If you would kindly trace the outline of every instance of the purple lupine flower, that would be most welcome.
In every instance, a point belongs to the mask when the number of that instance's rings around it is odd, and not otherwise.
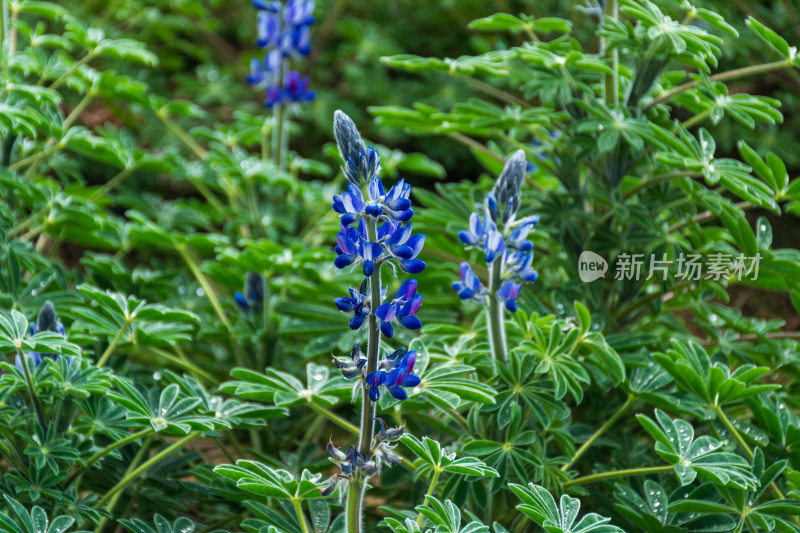
[[[527,253],[523,252],[515,252],[504,256],[503,273],[504,277],[526,282],[535,282],[538,278],[538,273],[532,268],[533,254],[532,252]]]
[[[484,297],[485,289],[478,278],[474,273],[468,262],[462,262],[460,265],[461,282],[454,282],[452,285],[453,289],[457,291],[461,299],[480,299]]]
[[[494,230],[490,230],[486,235],[484,247],[485,251],[485,259],[487,263],[492,263],[495,259],[506,251],[506,248],[503,236],[499,231]]]
[[[498,291],[498,295],[504,302],[506,309],[512,313],[516,312],[517,308],[516,300],[520,292],[522,286],[521,283],[516,283],[509,281],[503,284]]]
[[[297,71],[289,70],[288,66],[292,57],[307,56],[311,50],[310,31],[309,27],[314,21],[313,15],[314,2],[310,0],[289,0],[285,5],[278,1],[260,0],[253,0],[252,4],[257,10],[257,36],[256,45],[268,51],[263,61],[251,60],[251,72],[245,78],[250,85],[265,86],[265,106],[269,109],[290,102],[300,103],[314,100],[315,93],[309,89],[309,78],[301,76]]]
[[[523,219],[514,223],[507,239],[507,246],[511,249],[523,252],[527,252],[533,249],[533,243],[529,240],[527,240],[527,235],[532,231],[539,220],[539,215],[534,215]]]
[[[416,351],[405,352],[405,348],[401,348],[387,356],[380,364],[389,370],[378,370],[366,376],[366,383],[369,388],[369,396],[372,401],[378,401],[380,394],[380,387],[385,387],[395,399],[403,400],[408,397],[404,387],[415,387],[420,384],[421,378],[412,372],[416,359]]]
[[[387,221],[378,229],[379,240],[385,236],[385,244],[390,255],[394,257],[403,271],[413,274],[423,271],[426,266],[424,262],[417,258],[423,247],[425,240],[425,234],[412,235],[412,224],[409,223],[404,226],[398,221]]]
[[[245,279],[244,293],[237,290],[234,294],[235,303],[245,312],[258,312],[263,304],[265,296],[265,280],[263,275],[253,272],[247,272]]]
[[[357,266],[363,264],[363,271],[365,276],[371,275],[374,270],[375,262],[381,258],[383,249],[379,243],[372,242],[368,241],[365,225],[362,220],[357,229],[352,226],[341,226],[340,231],[337,235],[337,245],[334,249],[337,254],[337,258],[334,261],[335,266],[340,269],[353,264]]]
[[[315,92],[308,89],[310,81],[308,77],[302,77],[298,71],[289,71],[284,78],[283,93],[286,99],[295,102],[301,102],[310,101],[315,98]]]
[[[371,312],[369,305],[368,294],[366,293],[369,283],[368,277],[364,279],[359,290],[351,288],[349,290],[350,297],[341,297],[335,299],[335,305],[340,311],[353,313],[353,317],[349,321],[350,328],[357,331],[363,324],[366,318]]]
[[[422,326],[421,322],[415,315],[422,303],[423,295],[416,295],[417,283],[416,279],[410,279],[403,282],[398,290],[396,298],[389,302],[385,302],[375,311],[375,315],[381,320],[381,330],[384,336],[391,338],[393,334],[393,329],[392,322],[397,321],[405,328],[414,330],[418,329]]]

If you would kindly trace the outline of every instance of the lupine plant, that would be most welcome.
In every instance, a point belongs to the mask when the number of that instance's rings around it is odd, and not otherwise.
[[[213,533],[331,533],[384,530],[399,533],[799,532],[800,528],[800,403],[797,396],[800,257],[795,240],[800,192],[797,175],[797,16],[790,3],[707,0],[501,1],[418,2],[129,0],[119,2],[0,0],[0,533]],[[405,47],[435,56],[396,55]],[[424,152],[409,154],[364,139]],[[250,62],[253,39],[263,55]]]
[[[310,27],[313,23],[314,0],[289,0],[285,3],[275,0],[253,0],[253,5],[257,11],[257,45],[266,51],[264,58],[252,58],[251,63],[251,72],[247,77],[247,82],[264,90],[265,94],[264,104],[267,109],[274,110],[272,126],[273,132],[271,153],[273,162],[280,168],[284,167],[289,135],[286,122],[286,109],[292,103],[306,102],[314,99],[316,93],[309,89],[310,79],[291,67],[293,60],[307,56],[311,53],[310,34]],[[262,155],[266,158],[266,138],[262,147]]]

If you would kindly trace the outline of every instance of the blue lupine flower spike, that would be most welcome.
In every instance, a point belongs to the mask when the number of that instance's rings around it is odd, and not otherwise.
[[[514,313],[517,309],[517,300],[524,282],[534,282],[539,275],[532,269],[533,245],[528,236],[540,219],[537,215],[516,219],[521,200],[521,187],[525,176],[527,165],[524,152],[520,149],[510,157],[481,210],[483,215],[477,212],[471,214],[469,228],[458,233],[459,240],[468,247],[481,250],[489,267],[497,261],[501,262],[501,284],[493,295],[484,287],[468,263],[461,263],[460,268],[461,281],[454,282],[452,286],[462,300],[474,299],[488,305],[491,297],[502,300],[507,310]]]

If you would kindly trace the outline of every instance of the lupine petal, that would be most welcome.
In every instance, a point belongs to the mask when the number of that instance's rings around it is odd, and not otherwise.
[[[250,308],[244,296],[241,292],[237,291],[234,293],[234,297],[235,303],[244,311],[246,311]]]
[[[400,386],[393,386],[389,388],[389,392],[395,399],[400,400],[405,400],[408,396],[404,388]]]
[[[422,323],[418,318],[414,316],[402,316],[398,319],[404,327],[411,330],[416,330],[422,327]]]
[[[339,256],[334,260],[334,264],[337,268],[341,269],[352,264],[356,260],[356,256],[352,255],[344,254]]]
[[[417,274],[421,272],[425,269],[426,265],[424,261],[414,258],[416,259],[404,260],[401,261],[401,268],[406,272],[412,274]]]
[[[411,373],[404,377],[403,381],[402,386],[407,387],[414,387],[418,386],[421,382],[421,378],[415,374]]]
[[[393,328],[390,322],[381,322],[381,324],[380,328],[383,335],[388,338],[392,338],[393,334]]]
[[[379,306],[375,312],[375,316],[376,316],[385,322],[390,322],[395,319],[396,311],[396,306],[389,302],[386,302]]]
[[[365,319],[364,317],[359,315],[354,315],[349,322],[350,328],[353,330],[358,330],[363,324]]]
[[[379,400],[380,393],[378,387],[370,387],[369,390],[369,397],[371,401],[376,402]]]

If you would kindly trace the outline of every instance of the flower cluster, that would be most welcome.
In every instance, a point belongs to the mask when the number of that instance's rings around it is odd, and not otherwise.
[[[356,446],[351,445],[346,453],[329,442],[326,448],[330,460],[340,468],[341,472],[331,477],[328,481],[328,485],[320,491],[323,496],[331,495],[339,484],[353,476],[372,476],[379,473],[383,465],[395,465],[401,463],[401,458],[393,452],[394,442],[404,434],[404,427],[388,428],[382,419],[375,417],[381,429],[375,436],[369,457],[358,450]]]
[[[474,299],[487,303],[494,297],[500,298],[511,313],[517,310],[517,301],[523,282],[534,282],[539,275],[532,269],[533,253],[533,244],[527,237],[539,220],[539,216],[531,216],[516,220],[519,207],[521,186],[528,165],[523,151],[519,150],[509,159],[482,209],[483,216],[472,212],[469,229],[459,232],[458,239],[468,247],[481,250],[490,269],[499,262],[499,285],[490,290],[483,285],[468,263],[460,263],[460,281],[452,284],[461,299]]]
[[[335,303],[339,310],[354,313],[349,326],[355,330],[361,328],[368,316],[373,313],[379,320],[382,333],[391,339],[393,333],[393,323],[398,323],[408,329],[419,329],[422,323],[414,315],[422,304],[422,296],[416,294],[417,280],[408,280],[401,285],[396,298],[372,309],[373,290],[380,291],[379,298],[381,302],[385,300],[387,289],[372,287],[371,276],[382,264],[413,274],[424,271],[425,263],[417,257],[424,246],[425,234],[412,234],[410,186],[401,179],[387,193],[380,177],[380,157],[375,149],[364,144],[354,124],[343,112],[336,112],[334,129],[341,156],[345,163],[343,170],[349,181],[347,192],[333,196],[333,210],[340,215],[341,226],[337,237],[335,266],[341,269],[349,266],[356,268],[360,266],[365,277],[358,290],[351,288],[349,297],[338,298]]]
[[[387,355],[381,363],[383,369],[377,370],[366,376],[366,383],[369,388],[369,396],[372,401],[378,401],[381,387],[385,388],[395,399],[402,400],[408,398],[404,387],[415,387],[420,384],[421,380],[419,376],[413,373],[414,366],[416,359],[416,351],[406,352],[406,348],[401,348]]]
[[[66,335],[65,327],[58,319],[56,312],[52,303],[48,300],[40,310],[37,321],[31,323],[29,332],[32,337],[41,332],[52,332],[64,336]],[[58,357],[58,354],[41,353],[29,351],[25,353],[25,358],[29,368],[32,361],[34,368],[38,367],[43,361],[46,358],[54,359]],[[22,360],[18,354],[15,360],[15,366],[23,373]],[[75,356],[71,356],[68,361],[70,365]]]
[[[253,0],[253,6],[258,10],[257,23],[258,34],[256,45],[268,51],[262,59],[254,58],[251,62],[251,71],[246,80],[252,85],[265,88],[265,106],[270,108],[285,102],[303,102],[312,100],[316,95],[309,88],[309,79],[289,68],[289,62],[292,57],[304,57],[310,53],[310,27],[314,22],[313,14],[314,0],[289,0],[284,4],[279,1]]]

